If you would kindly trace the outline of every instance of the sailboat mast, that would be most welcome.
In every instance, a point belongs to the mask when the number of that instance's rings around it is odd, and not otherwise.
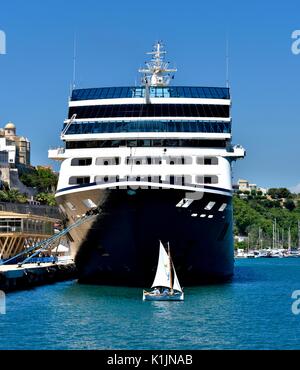
[[[168,241],[168,252],[169,260],[170,276],[170,280],[171,294],[173,294],[173,265],[170,252],[170,246]]]

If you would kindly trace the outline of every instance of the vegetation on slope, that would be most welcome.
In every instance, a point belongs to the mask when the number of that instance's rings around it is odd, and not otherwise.
[[[36,188],[39,192],[48,193],[54,192],[56,188],[57,184],[57,175],[49,168],[37,166],[33,171],[29,173],[25,173],[21,174],[20,179],[24,185],[28,186],[29,187]]]
[[[37,194],[33,199],[41,204],[45,204],[51,206],[55,206],[56,204],[54,194],[57,184],[58,179],[56,174],[49,168],[43,167],[37,167],[25,172],[25,171],[20,174],[20,179],[22,183],[28,187],[33,188],[37,190]],[[0,201],[4,202],[23,203],[28,202],[28,195],[22,193],[16,189],[10,189],[7,183],[2,182],[1,186],[0,195]]]
[[[277,238],[284,247],[287,247],[288,239],[288,230],[291,229],[291,242],[292,246],[296,246],[298,242],[298,222],[300,219],[300,202],[296,195],[292,194],[286,189],[269,189],[268,196],[257,195],[255,191],[241,198],[241,194],[234,195],[233,201],[234,217],[234,231],[235,235],[249,236],[251,246],[256,245],[259,238],[259,229],[261,229],[261,237],[264,241],[264,246],[272,246],[273,232],[273,223],[276,221],[278,233]],[[245,245],[239,243],[241,248]],[[282,195],[286,196],[283,199]]]

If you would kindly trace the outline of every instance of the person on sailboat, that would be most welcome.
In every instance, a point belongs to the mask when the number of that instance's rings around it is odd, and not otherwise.
[[[164,295],[168,295],[169,293],[169,288],[164,288],[163,292],[161,293]]]
[[[152,293],[156,295],[160,294],[160,290],[156,287],[155,287],[152,292]]]

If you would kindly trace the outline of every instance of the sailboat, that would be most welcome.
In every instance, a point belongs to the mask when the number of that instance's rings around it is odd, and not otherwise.
[[[170,247],[168,242],[168,254],[161,241],[160,242],[159,257],[157,269],[154,281],[151,288],[153,288],[152,292],[143,291],[143,300],[158,301],[184,301],[184,294],[182,289],[179,283],[175,269],[172,260],[170,252]]]

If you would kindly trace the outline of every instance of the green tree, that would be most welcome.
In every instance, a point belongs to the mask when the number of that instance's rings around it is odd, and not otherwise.
[[[26,203],[27,201],[27,197],[26,195],[21,193],[16,189],[12,189],[8,191],[7,192],[7,201],[11,202],[22,203]]]
[[[7,191],[1,190],[0,193],[0,201],[2,201],[7,202],[8,200],[8,196]]]
[[[57,206],[54,194],[49,193],[45,193],[43,192],[36,195],[35,200],[39,201],[41,204],[45,204],[51,206]]]
[[[287,199],[284,203],[284,207],[290,211],[294,210],[296,206],[295,205],[294,201],[291,199]]]
[[[57,180],[58,180],[57,176],[51,169],[43,167],[37,167],[36,169],[29,173],[23,173],[20,178],[23,183],[27,186],[30,187],[37,188],[39,192],[54,192],[57,185]]]
[[[286,188],[270,188],[268,191],[268,195],[269,195],[274,199],[290,198],[292,195],[290,191]]]

